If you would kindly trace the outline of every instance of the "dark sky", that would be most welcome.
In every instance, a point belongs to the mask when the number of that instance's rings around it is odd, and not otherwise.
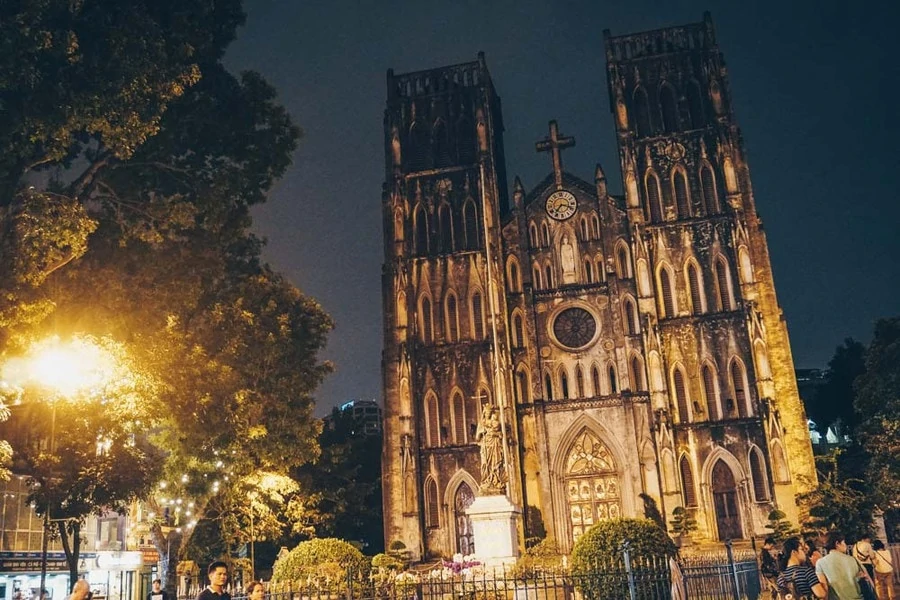
[[[766,2],[630,1],[591,0],[558,2],[388,1],[246,0],[247,22],[226,58],[231,70],[259,70],[278,90],[280,98],[305,133],[290,170],[255,216],[256,230],[268,239],[267,259],[303,291],[317,298],[337,323],[325,354],[338,368],[318,393],[319,414],[350,398],[381,398],[381,264],[383,259],[380,196],[384,173],[382,117],[386,99],[385,72],[389,67],[399,73],[470,61],[482,50],[503,104],[508,171],[530,189],[550,172],[549,156],[534,152],[534,142],[546,136],[548,120],[558,120],[562,134],[575,136],[578,145],[562,154],[566,170],[591,182],[595,163],[604,165],[613,193],[622,193],[613,126],[607,100],[602,31],[607,28],[617,35],[698,21],[710,9],[729,71],[737,118],[744,134],[758,211],[764,219],[779,299],[788,322],[796,367],[823,367],[846,336],[868,342],[875,318],[900,314],[900,218],[897,89],[897,10],[892,3],[797,1]]]

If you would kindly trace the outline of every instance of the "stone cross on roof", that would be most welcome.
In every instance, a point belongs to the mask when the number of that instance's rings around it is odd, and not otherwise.
[[[536,151],[541,152],[549,152],[551,153],[556,185],[558,189],[562,187],[562,162],[559,150],[575,146],[575,137],[560,136],[557,123],[554,119],[549,122],[550,136],[536,143]]]

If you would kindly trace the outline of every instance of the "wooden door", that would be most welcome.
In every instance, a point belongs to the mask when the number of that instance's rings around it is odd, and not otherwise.
[[[736,488],[733,473],[724,461],[720,459],[715,464],[712,471],[712,490],[719,540],[724,541],[730,539],[742,539],[743,535]]]

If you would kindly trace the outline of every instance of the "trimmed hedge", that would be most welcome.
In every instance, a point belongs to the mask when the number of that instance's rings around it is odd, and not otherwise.
[[[321,538],[302,542],[282,558],[274,563],[272,582],[277,585],[292,582],[316,582],[326,574],[330,578],[340,577],[345,580],[348,572],[357,577],[368,577],[369,561],[357,548],[342,540],[334,538]]]

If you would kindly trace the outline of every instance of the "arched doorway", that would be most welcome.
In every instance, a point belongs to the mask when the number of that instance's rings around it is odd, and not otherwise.
[[[471,518],[465,513],[474,501],[474,493],[467,483],[463,482],[457,488],[454,499],[454,511],[457,541],[456,544],[458,552],[464,555],[474,554],[475,550]]]
[[[743,535],[735,482],[733,472],[723,460],[719,459],[712,468],[712,489],[718,534],[719,540],[742,539]]]
[[[614,460],[608,448],[588,429],[577,436],[567,457],[565,471],[565,487],[573,542],[596,522],[621,516],[621,498],[619,476]]]

